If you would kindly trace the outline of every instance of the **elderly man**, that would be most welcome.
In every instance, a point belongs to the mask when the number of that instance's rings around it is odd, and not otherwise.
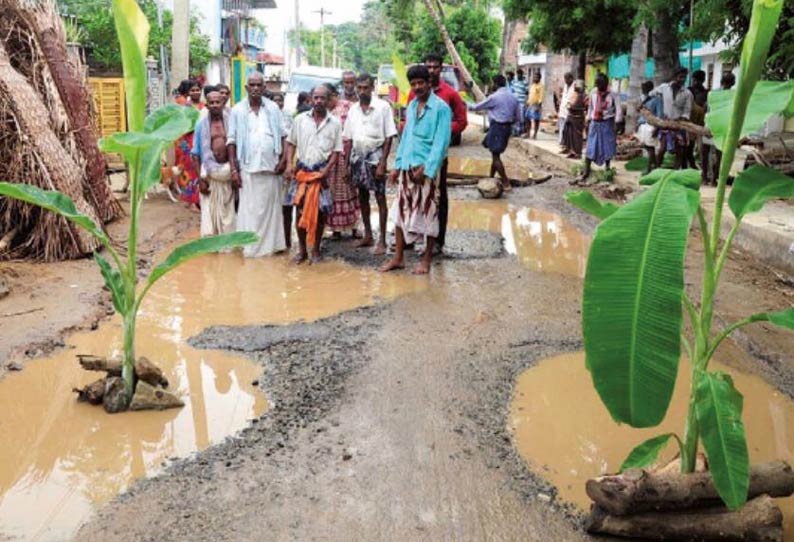
[[[492,153],[492,161],[490,171],[491,178],[497,171],[500,176],[504,191],[511,191],[511,185],[506,173],[504,165],[501,159],[501,155],[507,147],[513,124],[521,119],[521,111],[518,99],[514,96],[506,86],[507,82],[504,76],[500,74],[493,77],[494,93],[481,102],[468,108],[472,111],[487,111],[490,122],[488,132],[483,144]]]
[[[262,74],[257,72],[249,76],[246,86],[248,98],[235,105],[231,112],[227,142],[233,185],[240,190],[240,197],[237,227],[238,231],[254,231],[259,237],[259,241],[244,248],[243,252],[245,257],[255,257],[268,255],[285,250],[281,202],[282,191],[280,174],[284,169],[284,161],[281,157],[284,137],[281,112],[273,101],[263,99],[264,81]]]
[[[355,103],[359,101],[359,97],[357,93],[357,81],[356,74],[352,71],[347,71],[343,72],[342,77],[343,94],[342,98],[352,103]]]
[[[213,91],[207,94],[207,105],[208,115],[202,118],[196,127],[192,153],[196,171],[201,171],[199,185],[201,212],[201,236],[217,235],[235,231],[235,196],[231,181],[231,167],[228,159],[227,140],[227,130],[229,119],[229,113],[224,107],[224,98],[219,92]]]
[[[413,243],[424,236],[427,240],[422,260],[413,269],[413,274],[427,274],[430,269],[435,241],[439,233],[439,190],[438,175],[450,142],[452,112],[449,106],[432,91],[431,77],[427,67],[420,65],[409,68],[407,75],[416,99],[410,102],[406,111],[406,123],[398,149],[394,167],[389,179],[391,185],[399,180],[397,197],[392,206],[390,214],[396,228],[396,249],[394,258],[380,268],[381,272],[404,268],[404,250],[406,243]]]
[[[287,198],[297,210],[296,225],[300,246],[299,254],[293,260],[297,265],[309,259],[307,245],[312,247],[310,263],[318,263],[321,259],[321,243],[326,215],[332,210],[333,204],[328,184],[328,174],[335,167],[342,149],[342,127],[340,121],[331,115],[327,108],[328,100],[328,89],[321,84],[315,88],[312,94],[312,109],[295,117],[290,135],[287,139],[286,161],[289,165],[284,177],[292,180]],[[293,167],[294,157],[297,157],[297,164]]]
[[[359,102],[353,105],[349,112],[343,133],[344,144],[351,144],[350,160],[352,167],[352,181],[358,189],[362,221],[364,225],[364,237],[356,243],[356,247],[369,247],[374,245],[370,215],[370,192],[374,192],[379,211],[379,239],[374,251],[376,255],[386,254],[386,246],[387,204],[385,194],[386,167],[393,139],[397,132],[390,105],[373,95],[374,83],[372,76],[363,72],[357,79]]]
[[[565,124],[568,117],[569,107],[571,101],[571,97],[574,92],[574,75],[570,72],[564,73],[564,82],[561,90],[558,115],[558,132],[560,147],[560,153],[565,155],[569,154],[570,149],[565,146],[563,139]]]

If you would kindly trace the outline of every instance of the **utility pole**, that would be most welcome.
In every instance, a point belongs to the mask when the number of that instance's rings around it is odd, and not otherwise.
[[[296,59],[295,64],[296,67],[300,67],[301,63],[301,37],[299,9],[299,0],[294,0],[295,14],[295,55]]]
[[[324,23],[325,15],[330,15],[333,13],[327,10],[323,7],[320,8],[322,9],[314,11],[314,13],[320,13],[321,25],[321,66],[325,67],[325,42]]]
[[[337,45],[337,40],[335,36],[334,35],[333,42],[333,50],[332,63],[332,67],[336,68],[340,67],[338,66]]]
[[[183,80],[188,79],[189,73],[189,26],[190,0],[174,0],[173,9],[172,44],[171,67],[172,85],[176,86]]]

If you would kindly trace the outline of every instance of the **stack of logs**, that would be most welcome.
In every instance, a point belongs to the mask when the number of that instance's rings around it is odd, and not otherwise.
[[[137,381],[132,400],[128,403],[122,378],[122,364],[120,360],[87,355],[78,355],[78,360],[84,370],[105,372],[106,376],[95,381],[81,389],[76,388],[72,391],[78,394],[78,400],[88,402],[95,405],[102,404],[108,413],[115,413],[127,410],[161,410],[185,406],[183,401],[166,389],[169,384],[167,379],[161,369],[156,366],[145,357],[138,358],[134,365],[134,369]]]
[[[794,473],[789,465],[781,460],[752,466],[747,504],[736,510],[730,511],[721,503],[709,471],[681,474],[676,468],[666,468],[656,471],[630,469],[619,475],[609,475],[589,480],[586,486],[587,494],[594,502],[587,524],[588,533],[658,540],[783,542],[783,514],[772,497],[786,497],[794,494]]]

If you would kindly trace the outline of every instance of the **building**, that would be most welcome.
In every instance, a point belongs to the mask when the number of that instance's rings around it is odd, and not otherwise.
[[[212,58],[206,70],[206,80],[211,83],[220,83],[231,84],[233,79],[232,57],[240,56],[245,60],[247,70],[256,69],[263,71],[264,65],[257,65],[258,55],[265,50],[266,42],[266,33],[263,25],[259,20],[259,10],[276,9],[276,0],[194,0],[192,6],[200,15],[201,32],[210,37],[210,49],[218,53]]]

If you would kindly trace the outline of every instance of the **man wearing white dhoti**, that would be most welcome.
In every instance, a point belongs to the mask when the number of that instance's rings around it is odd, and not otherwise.
[[[232,110],[229,123],[228,146],[232,184],[240,188],[240,199],[237,220],[237,231],[252,231],[260,237],[259,242],[245,246],[242,253],[247,257],[259,257],[286,250],[282,210],[282,181],[280,175],[285,169],[284,162],[281,158],[284,134],[281,113],[277,105],[271,101],[263,98],[264,80],[261,73],[256,72],[249,77],[246,86],[248,98],[235,105]]]
[[[194,135],[192,154],[196,171],[201,171],[199,184],[201,215],[201,237],[234,232],[236,219],[234,189],[231,183],[231,167],[228,160],[227,139],[229,112],[224,109],[224,99],[220,93],[214,91],[207,94],[207,105],[208,115],[202,118],[197,125]]]

